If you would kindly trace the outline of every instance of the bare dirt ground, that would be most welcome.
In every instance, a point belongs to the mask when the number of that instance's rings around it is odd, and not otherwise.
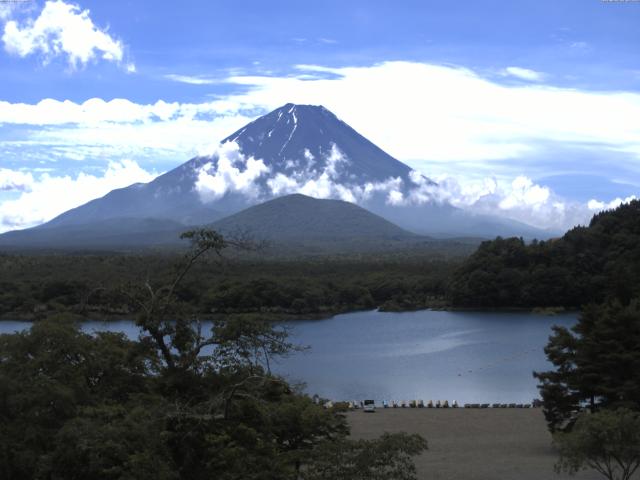
[[[375,438],[385,432],[398,432],[419,433],[427,439],[430,449],[415,460],[419,479],[432,480],[554,480],[574,478],[578,480],[604,479],[597,472],[586,471],[574,476],[556,474],[553,468],[557,458],[541,409],[400,409],[379,409],[374,413],[365,413],[360,410],[347,413],[347,417],[352,429],[352,437],[367,439]]]

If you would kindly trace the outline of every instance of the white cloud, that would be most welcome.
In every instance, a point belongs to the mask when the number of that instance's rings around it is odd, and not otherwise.
[[[21,25],[15,20],[6,21],[2,38],[6,52],[22,57],[40,53],[45,64],[55,57],[65,57],[72,68],[78,68],[98,58],[108,61],[119,63],[123,62],[124,56],[124,48],[121,41],[113,37],[104,29],[98,28],[91,19],[89,10],[81,10],[79,6],[59,0],[54,1],[48,0],[36,20],[30,18]],[[125,68],[130,72],[135,71],[135,66],[131,63],[126,63]]]
[[[586,204],[561,198],[546,186],[537,184],[523,174],[510,181],[502,181],[492,177],[471,181],[467,181],[449,176],[435,178],[439,185],[428,185],[424,182],[408,196],[407,202],[423,203],[427,201],[447,202],[459,208],[480,214],[496,215],[516,220],[540,228],[560,232],[579,224],[586,224],[596,210],[601,210],[601,208],[592,208]]]
[[[10,169],[0,168],[0,191],[26,191],[30,190],[32,185],[34,182],[33,176],[28,172],[15,171]]]
[[[259,194],[258,187],[255,182],[269,170],[262,160],[244,156],[240,151],[238,144],[234,142],[228,142],[219,146],[217,150],[213,155],[215,163],[206,163],[199,172],[195,187],[200,196],[201,200],[205,203],[215,200],[223,196],[228,192],[238,192],[254,198]]]
[[[195,186],[203,203],[215,200],[230,192],[240,192],[256,200],[263,200],[277,196],[299,193],[317,198],[333,198],[355,203],[366,201],[374,194],[380,192],[387,196],[388,203],[396,204],[402,200],[402,180],[398,178],[391,178],[384,182],[359,184],[353,179],[345,183],[340,177],[342,167],[348,164],[349,160],[334,143],[322,160],[322,169],[311,168],[316,162],[303,165],[290,165],[286,167],[287,174],[272,171],[262,160],[244,156],[235,142],[228,142],[219,146],[212,156],[212,161],[204,165],[198,173],[198,179]],[[308,160],[314,156],[307,151],[305,156]]]
[[[211,145],[244,125],[253,118],[229,109],[228,105],[223,101],[198,104],[157,102],[153,104],[139,104],[123,99],[115,99],[107,102],[94,97],[82,103],[45,99],[35,104],[12,103],[0,101],[0,125],[7,124],[23,125],[28,129],[28,139],[18,140],[14,137],[3,140],[0,133],[0,148],[14,151],[15,158],[22,162],[25,152],[30,152],[40,160],[49,161],[54,154],[59,160],[91,158],[95,160],[110,160],[128,157],[141,161],[149,159],[180,163],[196,155],[211,152]]]
[[[70,209],[81,205],[95,198],[103,196],[114,189],[123,187],[139,182],[149,182],[157,175],[148,172],[141,168],[136,162],[129,160],[118,162],[111,162],[102,176],[80,173],[76,177],[66,176],[56,176],[45,173],[35,180],[29,173],[25,176],[19,172],[13,172],[5,170],[0,171],[0,182],[7,179],[18,180],[12,189],[23,191],[17,198],[0,203],[0,233],[4,231],[30,227],[45,222]]]
[[[512,67],[506,67],[501,73],[505,76],[510,76],[518,78],[522,80],[537,82],[545,80],[545,76],[543,73],[539,72],[529,69],[518,67],[510,66]]]
[[[531,206],[536,207],[546,203],[551,196],[551,192],[548,188],[537,185],[530,179],[524,176],[520,176],[513,180],[509,194],[502,199],[499,205],[502,210],[507,210],[519,207],[526,207]]]
[[[594,199],[589,200],[587,205],[589,209],[595,212],[614,209],[618,207],[624,203],[628,203],[639,198],[634,195],[630,196],[625,198],[616,198],[608,202],[601,201]]]

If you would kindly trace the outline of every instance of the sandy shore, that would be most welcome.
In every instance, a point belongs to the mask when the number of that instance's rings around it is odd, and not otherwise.
[[[551,437],[547,430],[542,411],[538,409],[379,409],[374,413],[365,413],[360,410],[347,413],[354,438],[374,438],[385,432],[404,432],[421,434],[428,440],[429,450],[416,459],[418,478],[433,480],[527,480],[565,479],[594,480],[604,478],[595,472],[582,472],[576,476],[558,475],[552,470],[557,458],[551,443]]]

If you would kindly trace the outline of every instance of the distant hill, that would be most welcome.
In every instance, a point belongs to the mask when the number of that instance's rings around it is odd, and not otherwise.
[[[518,238],[498,239],[482,243],[476,252],[468,258],[455,274],[450,286],[453,305],[469,307],[556,307],[576,308],[591,302],[599,303],[610,297],[626,303],[635,298],[640,299],[640,201],[635,200],[616,209],[594,215],[588,227],[576,227],[557,239],[527,244]]]
[[[210,224],[212,228],[226,235],[243,234],[247,233],[257,240],[268,240],[273,246],[286,245],[332,248],[359,248],[363,249],[400,247],[418,243],[429,239],[402,229],[390,222],[354,204],[340,200],[318,199],[299,194],[292,194],[262,203]]]
[[[154,219],[116,218],[76,225],[52,226],[45,228],[36,228],[10,232],[0,235],[0,248],[11,250],[37,249],[38,250],[121,250],[136,249],[179,244],[179,234],[187,228],[181,223],[169,220]]]

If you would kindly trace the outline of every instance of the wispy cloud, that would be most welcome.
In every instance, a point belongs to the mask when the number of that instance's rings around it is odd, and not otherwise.
[[[545,74],[529,69],[520,67],[510,66],[502,70],[502,75],[514,77],[523,80],[535,82],[539,82],[544,80],[546,76]]]
[[[172,81],[194,85],[209,85],[218,83],[222,83],[222,81],[211,78],[200,76],[192,76],[176,74],[168,74],[163,77]]]

